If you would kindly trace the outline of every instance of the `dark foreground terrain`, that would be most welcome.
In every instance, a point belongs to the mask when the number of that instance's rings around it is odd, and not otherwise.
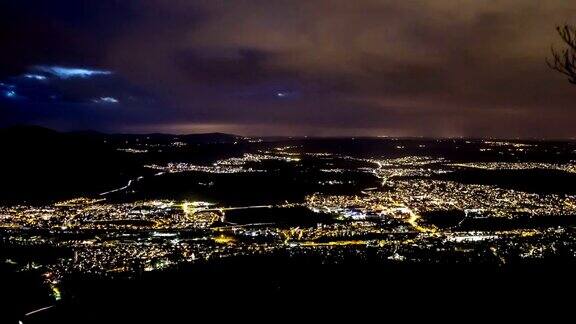
[[[16,323],[21,320],[25,323],[191,323],[205,321],[269,322],[278,319],[294,321],[307,320],[342,320],[367,321],[376,318],[380,321],[392,321],[399,316],[413,320],[428,320],[459,321],[464,317],[485,320],[496,318],[516,320],[533,316],[541,316],[549,320],[559,320],[570,313],[572,305],[571,293],[575,290],[573,277],[574,267],[535,266],[516,268],[504,268],[461,266],[422,266],[326,265],[286,263],[286,260],[252,260],[248,265],[235,262],[191,267],[183,271],[149,274],[137,278],[113,279],[77,277],[71,278],[65,284],[71,296],[49,308],[30,315],[21,315],[33,309],[41,309],[47,305],[42,291],[30,284],[34,279],[21,274],[2,278],[4,312],[3,323]]]

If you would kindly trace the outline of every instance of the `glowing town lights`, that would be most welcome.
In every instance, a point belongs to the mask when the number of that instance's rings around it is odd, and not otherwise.
[[[220,235],[213,238],[214,242],[220,244],[231,244],[235,242],[235,239],[232,237],[224,235]]]
[[[33,261],[29,262],[14,258],[3,261],[21,271],[41,270],[54,299],[67,297],[58,284],[70,274],[111,275],[176,268],[181,264],[202,264],[226,258],[261,256],[317,257],[326,262],[340,262],[350,255],[380,262],[428,264],[432,261],[486,263],[534,262],[565,255],[573,258],[576,247],[574,227],[555,225],[556,219],[564,221],[576,214],[576,195],[568,194],[523,192],[491,185],[467,184],[449,180],[440,180],[433,175],[464,168],[526,169],[535,166],[551,169],[573,170],[574,163],[558,164],[539,162],[496,164],[489,162],[458,164],[439,158],[416,156],[393,158],[366,159],[326,153],[295,153],[296,146],[277,146],[235,157],[217,160],[208,166],[169,161],[166,166],[148,166],[166,173],[191,171],[208,173],[275,172],[266,166],[271,161],[286,167],[317,171],[321,178],[314,179],[312,190],[301,199],[270,204],[217,202],[194,200],[132,200],[126,202],[100,197],[80,197],[45,205],[14,205],[0,206],[0,228],[5,242],[22,246],[56,246],[69,249],[74,253],[55,262]],[[374,182],[367,183],[354,192],[324,191],[318,185],[336,185],[361,182],[356,178],[339,178],[340,174],[351,171],[370,176]],[[503,221],[507,224],[519,223],[518,227],[486,227]],[[304,163],[293,163],[300,158],[306,162],[320,159],[312,169]],[[139,177],[113,192],[124,190],[143,179]],[[364,162],[356,167],[349,166],[349,161]],[[303,223],[297,219],[299,214],[308,215]],[[386,188],[375,185],[386,179]],[[287,222],[282,219],[283,215],[291,217]],[[537,225],[526,229],[522,224]],[[71,239],[71,234],[81,236]]]
[[[60,289],[56,286],[54,286],[56,285],[52,286],[52,294],[53,298],[57,301],[61,300],[61,293]]]

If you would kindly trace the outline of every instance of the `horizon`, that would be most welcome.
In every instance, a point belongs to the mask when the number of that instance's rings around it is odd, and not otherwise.
[[[267,135],[261,136],[222,132],[217,131],[213,132],[170,133],[160,132],[143,133],[135,132],[110,132],[91,129],[61,130],[40,125],[28,124],[19,124],[1,127],[0,130],[38,128],[64,134],[87,133],[95,133],[103,135],[133,135],[137,136],[154,135],[184,136],[191,135],[209,135],[214,134],[234,136],[246,138],[272,139],[276,138],[281,139],[379,139],[402,140],[460,140],[483,141],[516,141],[555,142],[571,142],[576,141],[576,137],[566,138],[511,137],[464,137],[460,136],[448,137],[418,136],[397,136],[377,135],[373,136],[367,135],[278,135]]]

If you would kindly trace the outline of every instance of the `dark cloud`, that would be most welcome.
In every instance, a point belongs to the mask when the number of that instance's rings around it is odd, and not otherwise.
[[[199,130],[234,131],[250,134],[384,135],[475,136],[526,136],[571,137],[576,130],[568,121],[576,119],[576,111],[572,108],[576,92],[562,77],[548,70],[544,63],[550,44],[557,42],[553,26],[576,18],[576,4],[561,0],[539,1],[510,0],[494,1],[455,0],[415,1],[371,0],[328,0],[306,1],[282,0],[171,0],[125,1],[109,0],[59,1],[19,0],[0,3],[1,81],[17,89],[0,88],[4,95],[0,101],[3,123],[32,122],[68,129],[81,127],[121,131],[158,131],[193,132]],[[25,74],[41,73],[33,66],[61,66],[114,72],[113,76],[62,80],[48,80],[48,86],[33,78],[18,80]],[[59,100],[39,100],[54,92]],[[21,98],[7,97],[7,91],[13,91]],[[112,105],[114,109],[102,110],[102,105]]]
[[[234,84],[239,85],[261,83],[277,79],[294,77],[292,72],[285,70],[272,69],[267,66],[274,58],[274,54],[256,50],[239,48],[206,52],[196,51],[188,51],[177,54],[175,59],[177,65],[182,72],[188,75],[189,79],[193,82],[215,85],[224,84]]]

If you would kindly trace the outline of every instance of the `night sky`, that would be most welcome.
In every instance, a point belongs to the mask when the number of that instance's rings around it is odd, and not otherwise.
[[[225,132],[246,135],[377,136],[436,136],[576,138],[576,86],[569,84],[563,76],[550,70],[545,63],[552,44],[560,45],[555,29],[556,24],[576,23],[576,1],[556,0],[439,0],[417,1],[355,0],[204,0],[115,0],[1,0],[0,8],[0,125],[35,124],[62,130],[95,130],[109,132],[165,132],[178,133]]]

